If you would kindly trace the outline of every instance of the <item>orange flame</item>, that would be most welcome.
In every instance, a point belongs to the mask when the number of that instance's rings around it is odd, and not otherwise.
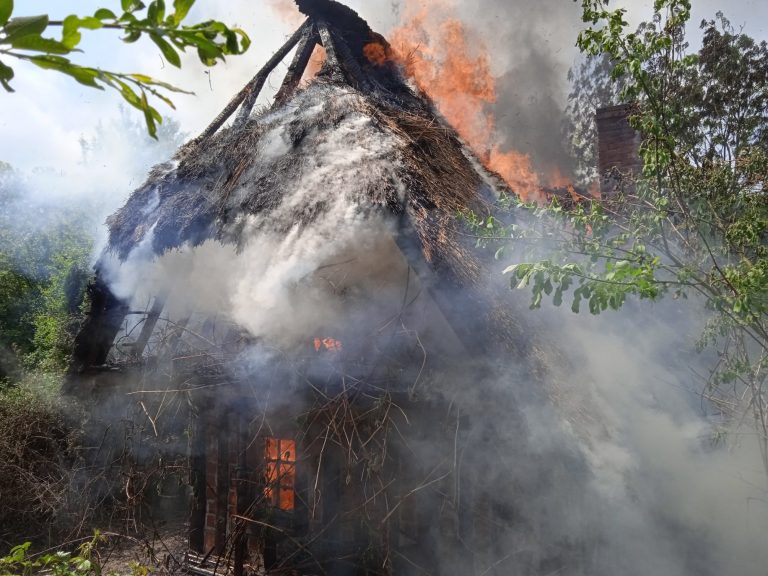
[[[322,67],[326,60],[326,50],[322,45],[318,43],[315,48],[308,64],[305,70],[303,77],[304,80],[308,81],[315,77]]]
[[[504,149],[500,144],[496,120],[489,107],[497,101],[497,87],[488,50],[482,39],[470,33],[461,21],[452,15],[455,11],[454,0],[406,0],[404,12],[404,22],[390,35],[396,59],[419,89],[429,94],[442,114],[485,164],[500,175],[521,198],[527,201],[540,201],[544,199],[542,184],[556,186],[563,182],[570,183],[558,170],[544,180],[534,171],[530,157],[517,151]]]
[[[374,65],[382,65],[391,58],[397,61],[419,89],[430,96],[441,113],[487,167],[500,175],[518,196],[527,201],[544,201],[546,197],[543,187],[566,188],[572,183],[555,167],[544,178],[534,170],[530,156],[501,146],[496,120],[490,107],[497,101],[497,82],[491,66],[489,51],[481,38],[471,32],[455,15],[456,0],[404,0],[403,23],[390,34],[392,53],[382,44],[374,41],[365,46],[364,54]],[[289,23],[298,25],[303,19],[292,0],[268,0],[270,7]],[[303,78],[308,81],[319,72],[326,59],[324,47],[317,45]]]
[[[380,66],[384,65],[389,59],[386,47],[382,44],[378,42],[372,42],[364,46],[363,52],[366,58],[373,64]]]
[[[330,352],[341,352],[343,348],[342,344],[340,341],[330,338],[326,338],[322,339],[318,338],[314,338],[314,347],[316,352],[319,352],[324,349]]]

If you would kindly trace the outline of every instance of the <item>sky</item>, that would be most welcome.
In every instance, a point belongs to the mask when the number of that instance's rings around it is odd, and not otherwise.
[[[122,44],[114,32],[105,30],[84,33],[83,53],[73,57],[75,61],[112,70],[146,73],[194,92],[195,96],[173,95],[176,111],[159,104],[161,112],[179,121],[183,131],[192,134],[199,132],[221,109],[293,30],[292,23],[279,16],[270,5],[273,0],[199,0],[189,17],[189,22],[212,18],[243,27],[252,38],[253,46],[246,55],[231,59],[208,70],[191,53],[183,58],[183,70],[178,70],[165,63],[155,46],[146,39],[132,45]],[[0,159],[24,170],[42,166],[58,168],[80,161],[79,139],[92,133],[97,125],[117,116],[121,100],[116,94],[88,89],[63,76],[18,62],[8,62],[15,67],[14,94],[0,93]],[[577,4],[569,0],[559,0],[563,3],[551,14],[538,10],[541,41],[562,70],[564,89],[564,75],[576,56],[574,41],[580,27]],[[722,9],[735,26],[743,26],[745,32],[757,38],[768,39],[768,0],[694,0],[694,24]],[[15,15],[47,13],[55,19],[72,12],[87,14],[100,7],[116,8],[118,0],[81,0],[66,2],[59,0],[16,0]],[[396,24],[399,0],[349,0],[348,4],[369,20],[373,28],[385,33]],[[507,23],[495,21],[493,2],[464,2],[456,0],[460,14],[478,29],[493,24],[499,29]],[[496,54],[499,75],[514,69],[514,56],[505,51],[505,35],[499,34],[488,40]],[[632,22],[638,22],[648,14],[651,0],[621,0],[629,8]],[[517,0],[522,15],[518,25],[533,16],[534,0]],[[509,14],[509,2],[505,2],[505,13]],[[281,80],[272,78],[271,85]]]

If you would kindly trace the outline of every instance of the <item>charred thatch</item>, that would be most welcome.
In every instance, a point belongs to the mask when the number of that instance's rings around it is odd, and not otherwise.
[[[280,204],[286,184],[300,181],[304,172],[315,170],[323,163],[320,138],[346,121],[365,121],[378,137],[394,139],[395,145],[381,151],[382,163],[399,167],[397,171],[371,178],[339,193],[351,195],[361,211],[381,209],[397,215],[407,214],[417,232],[426,260],[449,266],[455,276],[470,281],[478,273],[473,257],[456,236],[456,214],[466,211],[487,212],[496,193],[482,180],[472,159],[455,134],[426,106],[419,113],[403,110],[324,81],[317,81],[294,98],[289,106],[253,117],[243,130],[224,129],[201,145],[181,149],[173,164],[158,168],[152,176],[109,221],[110,249],[124,259],[143,242],[151,242],[151,250],[158,254],[183,245],[196,245],[210,238],[238,244],[247,215],[266,216]],[[311,221],[323,205],[298,207],[288,223]],[[281,155],[275,156],[270,153],[276,127],[281,129]],[[323,99],[328,102],[315,114],[306,111]]]

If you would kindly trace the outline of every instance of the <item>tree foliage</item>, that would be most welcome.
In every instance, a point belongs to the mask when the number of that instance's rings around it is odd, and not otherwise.
[[[40,206],[25,206],[23,196],[24,186],[16,177],[0,180],[0,304],[0,379],[16,377],[24,366],[50,370],[63,369],[69,353],[72,323],[76,318],[87,275],[87,270],[92,244],[92,230],[89,226],[90,218],[78,209],[61,209],[42,218],[44,225],[36,226],[29,221]]]
[[[70,57],[79,50],[83,30],[111,29],[121,32],[123,42],[132,43],[146,36],[158,47],[166,60],[175,67],[181,67],[180,53],[194,48],[200,61],[208,67],[230,55],[243,54],[250,45],[249,36],[240,28],[230,28],[222,22],[211,20],[191,25],[182,24],[196,0],[174,0],[172,9],[167,9],[165,0],[153,0],[146,4],[140,0],[121,0],[121,11],[115,12],[106,8],[97,9],[91,16],[70,15],[60,21],[51,20],[48,15],[14,16],[14,0],[0,0],[0,84],[7,92],[13,92],[12,83],[16,71],[8,64],[13,59],[29,62],[41,68],[65,74],[83,85],[101,90],[108,88],[116,91],[130,105],[143,113],[148,132],[154,137],[162,117],[149,101],[154,98],[174,107],[168,93],[185,92],[179,88],[143,74],[114,72],[77,64]],[[48,36],[53,29],[59,30],[59,37]]]
[[[534,217],[529,225],[509,224],[500,216],[489,219],[470,218],[470,223],[487,241],[512,240],[512,245],[530,246],[528,254],[507,269],[515,287],[532,289],[534,309],[550,296],[556,306],[568,299],[575,313],[586,303],[593,314],[622,307],[629,297],[656,299],[669,294],[680,299],[699,294],[713,314],[700,343],[717,345],[720,359],[707,386],[706,395],[732,423],[755,421],[768,472],[768,398],[764,390],[768,360],[768,164],[768,47],[734,30],[722,15],[702,23],[703,45],[695,54],[685,41],[685,28],[690,16],[689,0],[655,0],[655,16],[636,31],[629,31],[625,9],[609,9],[605,0],[582,0],[583,19],[587,25],[577,41],[584,54],[610,63],[610,79],[622,84],[621,97],[634,105],[631,123],[642,135],[643,174],[625,177],[619,189],[567,211],[557,205],[528,207]]]

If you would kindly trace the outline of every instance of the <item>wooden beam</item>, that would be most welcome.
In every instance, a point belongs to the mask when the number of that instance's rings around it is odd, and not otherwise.
[[[256,75],[228,104],[206,129],[196,138],[192,142],[197,146],[217,132],[220,128],[238,108],[242,103],[244,108],[248,106],[245,118],[246,120],[253,105],[269,75],[301,39],[305,30],[310,24],[309,18],[274,55]],[[237,119],[239,120],[243,115],[243,109]]]
[[[190,467],[191,483],[193,490],[193,495],[191,499],[189,541],[190,549],[199,554],[205,553],[204,535],[205,531],[206,509],[206,488],[205,419],[210,416],[205,410],[202,414],[191,413],[189,417],[189,426],[193,433],[191,440]]]
[[[74,342],[73,351],[68,370],[68,376],[63,386],[64,393],[73,393],[79,380],[78,376],[86,372],[90,369],[105,364],[107,358],[116,337],[129,310],[127,304],[113,293],[103,278],[101,266],[97,265],[96,276],[87,288],[91,303],[91,307],[87,314],[85,323],[77,335]]]
[[[273,107],[277,107],[283,103],[293,95],[300,82],[309,62],[315,47],[318,43],[318,35],[315,26],[312,25],[307,28],[303,37],[297,49],[294,59],[289,68],[283,83],[276,96]]]
[[[233,124],[233,129],[237,131],[243,127],[249,118],[252,109],[269,75],[274,69],[290,52],[299,42],[305,34],[307,29],[312,27],[311,21],[307,20],[278,52],[277,51],[251,83],[251,89],[245,98],[241,108]]]
[[[136,358],[141,358],[150,338],[159,319],[161,313],[165,305],[165,297],[156,296],[154,300],[153,304],[145,320],[139,337],[134,344],[133,353]]]
[[[344,70],[340,62],[336,44],[328,24],[323,19],[317,20],[317,28],[320,36],[320,40],[326,51],[326,65],[330,67],[332,79],[337,82],[346,82],[347,80]]]
[[[348,45],[344,39],[331,32],[330,37],[335,49],[336,54],[341,67],[347,75],[348,79],[354,87],[367,91],[371,89],[370,83],[363,72],[358,61],[353,55]]]

